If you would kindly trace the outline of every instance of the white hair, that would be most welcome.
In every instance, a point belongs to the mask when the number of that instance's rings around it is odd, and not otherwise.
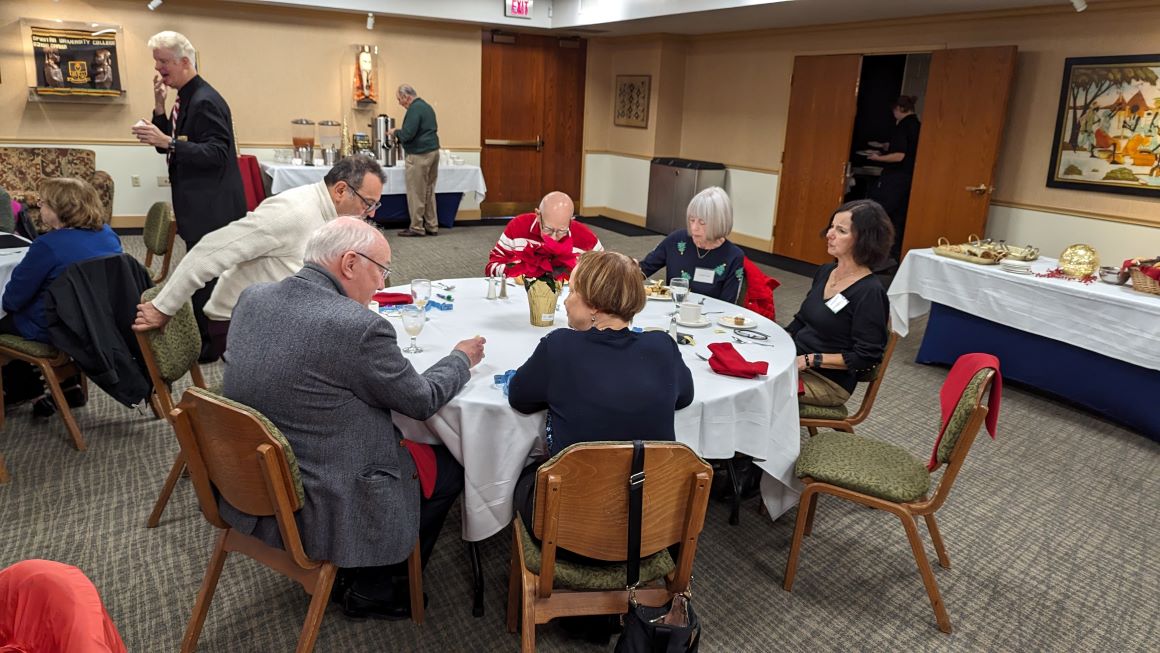
[[[417,97],[417,92],[411,85],[407,84],[402,84],[398,87],[397,94],[412,97]]]
[[[727,194],[722,188],[714,186],[705,189],[696,195],[689,204],[687,210],[687,218],[696,218],[704,221],[706,229],[705,237],[711,241],[726,237],[731,233],[733,226],[733,214],[730,200]]]
[[[148,41],[147,46],[150,50],[157,49],[165,50],[170,52],[179,58],[188,58],[196,70],[196,50],[188,38],[180,33],[173,31],[162,31],[152,36]]]
[[[377,229],[356,216],[342,216],[331,221],[316,230],[310,237],[306,243],[304,257],[305,262],[327,267],[348,251],[364,252],[372,246],[381,235]]]

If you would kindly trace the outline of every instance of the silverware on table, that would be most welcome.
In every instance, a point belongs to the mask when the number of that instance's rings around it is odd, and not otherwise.
[[[736,343],[742,344],[753,345],[768,347],[774,347],[775,345],[768,343],[742,339],[736,336],[732,336],[732,340]]]

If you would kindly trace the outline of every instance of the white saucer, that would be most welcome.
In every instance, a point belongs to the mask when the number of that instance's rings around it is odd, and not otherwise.
[[[703,316],[696,322],[686,322],[679,319],[675,320],[677,325],[690,328],[702,328],[710,325],[711,321]]]
[[[733,319],[734,316],[723,316],[717,319],[717,323],[719,326],[736,329],[749,329],[754,327],[757,325],[756,321],[746,316],[744,324],[736,324]]]

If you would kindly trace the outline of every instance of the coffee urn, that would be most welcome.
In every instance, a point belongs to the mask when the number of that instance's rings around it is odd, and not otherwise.
[[[373,148],[376,158],[380,164],[386,167],[393,167],[397,164],[398,150],[397,143],[393,133],[395,126],[395,120],[383,113],[374,118],[374,122],[370,125],[373,129]]]

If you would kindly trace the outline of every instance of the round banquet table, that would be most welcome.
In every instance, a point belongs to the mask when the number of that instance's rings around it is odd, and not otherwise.
[[[454,308],[448,312],[429,308],[426,325],[416,340],[424,352],[406,355],[419,372],[446,356],[457,342],[478,335],[486,337],[485,358],[475,367],[465,388],[433,416],[422,422],[394,412],[393,419],[406,437],[415,441],[444,444],[465,468],[463,539],[478,542],[502,530],[513,519],[513,491],[520,472],[532,458],[543,455],[546,412],[524,415],[511,408],[502,389],[495,384],[494,376],[522,366],[543,336],[555,328],[567,328],[562,294],[553,327],[532,327],[524,287],[509,282],[507,299],[487,300],[485,278],[449,279],[441,283],[453,286]],[[774,518],[796,504],[800,487],[793,472],[800,441],[794,344],[786,332],[771,320],[732,304],[706,297],[703,309],[713,324],[699,328],[678,327],[679,332],[694,336],[697,345],[679,347],[692,374],[696,393],[691,405],[675,413],[675,437],[706,459],[728,459],[740,452],[754,457],[764,473],[761,485],[763,501]],[[732,331],[715,324],[720,316],[743,314],[758,322],[754,329],[769,335],[769,346],[734,344],[747,360],[769,363],[768,374],[749,380],[717,374],[697,354],[708,356],[707,343],[729,342]],[[674,306],[670,300],[650,300],[633,322],[633,327],[667,329]],[[384,308],[383,316],[392,322],[402,348],[410,342],[396,313]],[[408,294],[409,285],[389,289]],[[448,293],[434,284],[433,293]]]

